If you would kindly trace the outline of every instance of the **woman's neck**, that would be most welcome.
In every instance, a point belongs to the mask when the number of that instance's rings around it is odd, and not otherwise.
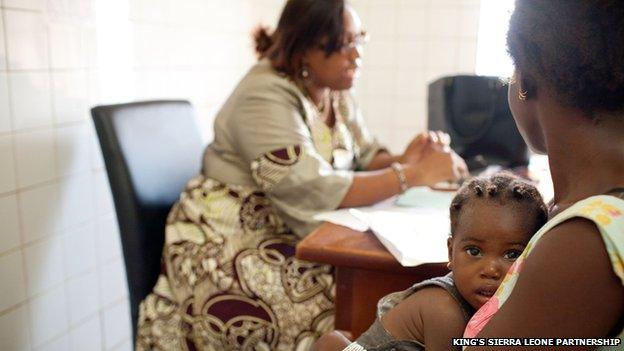
[[[318,107],[323,105],[327,100],[329,92],[329,88],[325,87],[321,87],[317,85],[312,82],[304,82],[304,87],[313,103]]]
[[[579,111],[557,107],[543,109],[542,119],[548,151],[550,169],[554,187],[554,206],[564,208],[578,201],[593,195],[603,194],[614,188],[624,186],[624,116],[606,116],[593,120]]]

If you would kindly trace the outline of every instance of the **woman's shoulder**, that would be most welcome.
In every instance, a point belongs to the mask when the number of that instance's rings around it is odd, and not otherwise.
[[[553,218],[544,231],[548,233],[542,241],[549,237],[553,240],[563,240],[563,236],[573,235],[581,239],[591,240],[600,244],[597,251],[605,252],[609,256],[613,270],[620,279],[624,286],[624,273],[622,257],[624,257],[624,238],[621,234],[624,230],[624,200],[616,196],[608,195],[596,195],[579,201]],[[578,245],[579,243],[570,242],[569,245]]]
[[[616,196],[608,195],[595,195],[577,202],[551,219],[538,234],[544,234],[559,226],[570,219],[578,217],[593,222],[593,224],[602,235],[605,240],[615,244],[624,252],[624,239],[620,234],[624,229],[624,200]]]
[[[230,124],[230,128],[237,128],[243,121],[248,122],[252,119],[258,118],[269,124],[269,119],[278,122],[287,119],[292,119],[299,114],[305,114],[304,98],[298,87],[291,81],[272,68],[268,60],[259,60],[245,75],[238,84],[222,108],[217,119],[224,123]]]
[[[593,195],[577,202],[556,216],[555,218],[560,216],[567,217],[580,214],[589,216],[593,215],[606,214],[614,218],[619,217],[624,210],[624,200],[620,196],[608,195]]]
[[[593,249],[592,255],[596,257],[605,254],[610,258],[613,270],[624,284],[624,274],[622,257],[624,257],[624,238],[621,234],[624,230],[624,200],[615,196],[607,195],[595,195],[579,201],[561,212],[547,222],[530,241],[523,255],[528,258],[541,251],[546,251],[546,256],[560,252],[565,252],[567,257],[574,256],[579,254],[576,250],[580,249],[586,252]],[[574,269],[589,269],[586,265]],[[534,256],[527,262],[535,260]],[[519,262],[518,267],[524,263]]]
[[[577,217],[583,218],[591,222],[602,232],[608,235],[612,234],[614,230],[624,230],[624,200],[618,196],[606,195],[596,195],[581,200],[573,204],[555,215],[534,235],[525,251],[529,253],[533,243],[541,239],[541,237],[563,223]]]
[[[283,97],[294,96],[299,97],[301,94],[300,89],[295,85],[293,81],[284,74],[275,70],[267,59],[262,59],[255,64],[247,73],[238,86],[239,93],[252,94],[271,94],[277,96],[285,96]]]

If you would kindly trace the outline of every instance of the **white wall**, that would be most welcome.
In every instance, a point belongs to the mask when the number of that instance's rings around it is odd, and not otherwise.
[[[125,276],[113,206],[101,157],[88,112],[88,107],[99,104],[160,97],[193,99],[204,126],[210,125],[211,117],[230,89],[253,61],[249,32],[252,24],[262,17],[271,21],[282,1],[64,0],[3,0],[0,15],[0,350],[130,350],[130,329]]]
[[[274,25],[284,0],[1,0],[0,11],[0,350],[131,350],[130,329],[125,276],[114,210],[103,163],[88,112],[92,105],[154,98],[187,98],[195,104],[205,136],[210,138],[212,117],[231,89],[254,60],[249,32],[257,22]],[[425,82],[446,73],[473,72],[477,32],[478,0],[353,0],[372,36],[358,90],[371,129],[393,149],[400,150],[414,133],[425,128]]]
[[[509,25],[509,21],[515,7],[515,0],[482,0],[479,13],[480,20],[478,33],[477,54],[477,58],[475,70],[477,74],[482,75],[505,77],[512,77],[514,68],[513,62],[507,51],[506,38]]]
[[[480,0],[353,0],[354,6],[362,18],[363,24],[372,37],[364,52],[364,67],[360,81],[356,86],[366,120],[376,136],[394,152],[402,152],[404,147],[417,132],[425,130],[427,121],[426,108],[427,83],[442,76],[463,73],[474,73],[475,65]]]

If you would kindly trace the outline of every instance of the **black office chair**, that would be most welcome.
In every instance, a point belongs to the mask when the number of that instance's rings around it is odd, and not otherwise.
[[[490,165],[499,165],[505,168],[527,167],[529,159],[528,148],[517,128],[507,102],[507,86],[496,77],[465,75],[444,77],[430,83],[428,87],[428,115],[429,129],[446,131],[452,138],[451,147],[461,156],[465,159],[470,170],[476,172]]]
[[[133,337],[135,337],[139,303],[152,291],[160,271],[166,217],[173,203],[177,200],[187,181],[199,172],[204,144],[197,127],[192,106],[186,101],[146,101],[132,103],[93,107],[91,111],[106,167],[115,205],[126,269],[129,292]]]

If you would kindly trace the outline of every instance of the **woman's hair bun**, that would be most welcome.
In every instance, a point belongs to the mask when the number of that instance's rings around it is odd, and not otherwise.
[[[271,36],[268,31],[268,27],[262,26],[258,26],[253,32],[253,37],[255,45],[255,50],[258,57],[263,57],[273,44],[273,40]]]

